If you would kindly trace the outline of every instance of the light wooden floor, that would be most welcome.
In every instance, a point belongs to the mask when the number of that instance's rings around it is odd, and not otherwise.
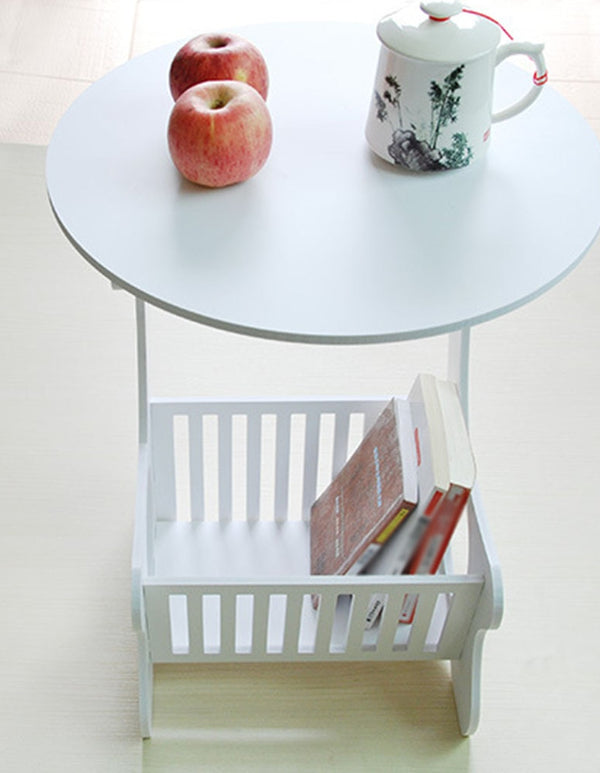
[[[371,23],[396,6],[382,0],[307,0],[300,4],[234,0],[213,4],[184,0],[3,0],[0,4],[0,142],[18,144],[0,154],[0,356],[1,360],[0,489],[0,768],[12,772],[241,771],[403,771],[501,773],[515,771],[599,773],[597,724],[600,695],[600,624],[597,601],[600,588],[598,466],[600,459],[600,303],[600,244],[595,245],[579,268],[558,287],[525,308],[473,332],[472,430],[481,484],[504,576],[507,608],[501,629],[488,635],[484,657],[482,721],[476,736],[463,740],[458,732],[447,671],[443,664],[157,668],[154,738],[145,744],[138,739],[136,653],[129,617],[129,561],[136,464],[134,323],[132,299],[114,291],[67,246],[49,214],[43,182],[43,149],[59,117],[86,86],[131,56],[171,40],[251,22],[285,19],[349,19]],[[153,391],[168,394],[392,393],[405,391],[418,369],[445,373],[445,341],[340,349],[261,342],[203,329],[151,312]],[[551,84],[578,107],[600,136],[600,2],[596,0],[484,0],[475,6],[495,15],[519,38],[531,34],[546,42]]]

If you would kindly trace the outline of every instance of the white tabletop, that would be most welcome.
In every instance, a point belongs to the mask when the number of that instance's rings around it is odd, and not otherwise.
[[[172,103],[168,88],[168,66],[181,41],[134,59],[95,83],[74,103],[56,128],[47,156],[47,185],[52,206],[63,229],[80,252],[108,277],[141,298],[174,313],[213,326],[263,337],[319,343],[357,343],[408,339],[450,331],[498,316],[532,299],[561,279],[585,253],[600,227],[600,147],[591,129],[568,103],[548,86],[530,110],[493,128],[488,157],[462,170],[425,174],[407,173],[375,158],[364,142],[364,128],[378,56],[378,42],[370,26],[321,24],[253,26],[241,31],[261,48],[269,66],[272,83],[268,101],[274,124],[274,143],[269,161],[256,177],[240,185],[214,191],[183,182],[167,154],[166,127]],[[531,74],[503,64],[496,77],[497,107],[529,88]]]

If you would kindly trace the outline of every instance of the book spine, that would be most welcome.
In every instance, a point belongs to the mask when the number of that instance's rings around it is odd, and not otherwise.
[[[410,503],[405,503],[396,514],[362,551],[358,557],[353,561],[351,561],[348,568],[339,572],[352,575],[358,574],[362,572],[380,551],[383,546],[399,527],[413,510],[414,505]]]
[[[423,538],[419,547],[408,568],[407,573],[412,574],[436,574],[453,533],[470,495],[470,490],[461,486],[452,485],[444,499],[440,504]],[[414,618],[418,597],[414,594],[407,594],[404,598],[399,619],[400,623],[411,623]]]
[[[440,491],[435,491],[432,495],[425,510],[418,508],[411,519],[404,526],[385,548],[390,553],[389,560],[380,566],[376,565],[372,570],[372,574],[383,574],[400,575],[405,571],[426,532],[436,507],[444,493]],[[385,594],[373,594],[367,610],[365,628],[369,629],[373,627],[382,611],[385,604]]]
[[[470,489],[460,486],[452,485],[436,511],[419,547],[410,564],[408,571],[412,574],[432,574],[437,571],[454,530],[470,495]]]

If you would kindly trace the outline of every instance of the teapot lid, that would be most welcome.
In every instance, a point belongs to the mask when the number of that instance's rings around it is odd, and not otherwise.
[[[451,0],[423,0],[419,7],[415,5],[400,10],[381,19],[377,27],[377,34],[382,43],[394,52],[410,57],[428,61],[447,62],[467,61],[494,50],[500,41],[501,33],[498,25],[484,16],[464,9],[462,3]]]

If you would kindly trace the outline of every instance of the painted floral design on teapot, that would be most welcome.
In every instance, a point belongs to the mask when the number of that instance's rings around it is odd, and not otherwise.
[[[466,166],[474,155],[464,132],[453,132],[450,147],[439,148],[440,134],[449,124],[456,122],[460,103],[460,87],[465,65],[463,64],[452,69],[440,83],[432,79],[427,95],[430,103],[430,116],[429,125],[424,124],[419,137],[415,125],[404,126],[401,103],[402,87],[394,74],[387,74],[384,79],[387,86],[382,95],[375,90],[376,111],[377,119],[382,122],[389,122],[392,128],[391,142],[387,149],[389,156],[398,164],[414,170],[435,170]]]
[[[413,171],[437,171],[464,167],[483,154],[489,142],[492,123],[513,116],[527,107],[535,100],[547,78],[541,45],[513,42],[499,47],[502,27],[488,17],[466,9],[459,2],[422,2],[420,7],[402,11],[380,20],[377,31],[382,44],[373,97],[366,128],[367,140],[374,152],[389,162]],[[499,62],[514,54],[525,54],[535,61],[537,69],[533,87],[521,100],[500,113],[491,114],[494,68]]]

